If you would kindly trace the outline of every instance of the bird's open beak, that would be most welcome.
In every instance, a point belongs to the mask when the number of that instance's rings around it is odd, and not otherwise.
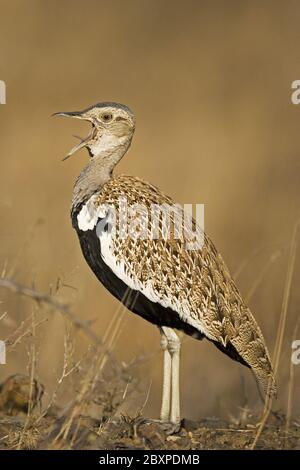
[[[70,150],[66,156],[62,159],[63,161],[67,159],[72,156],[75,152],[86,146],[89,141],[93,138],[95,130],[95,125],[91,117],[86,117],[83,113],[79,112],[58,112],[51,115],[54,116],[60,116],[71,117],[83,120],[90,121],[92,124],[92,128],[90,132],[86,138],[82,138],[78,136],[73,136],[80,139],[80,143],[78,144]]]

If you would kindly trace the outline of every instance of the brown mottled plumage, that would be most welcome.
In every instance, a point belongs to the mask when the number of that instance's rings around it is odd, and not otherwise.
[[[129,236],[124,239],[118,236],[118,231],[112,241],[112,250],[116,258],[125,262],[128,276],[138,280],[143,284],[150,283],[159,298],[168,297],[176,310],[177,303],[189,303],[189,316],[184,317],[186,322],[193,320],[193,325],[199,325],[200,331],[204,331],[208,338],[219,343],[226,348],[230,342],[241,357],[252,369],[266,393],[270,379],[270,394],[276,391],[269,354],[262,333],[249,309],[245,304],[225,263],[208,236],[206,234],[203,248],[199,250],[186,250],[184,237],[180,240],[176,238],[164,240],[162,233],[159,239],[150,240],[151,228],[151,221],[149,217],[148,227],[149,237],[145,240]],[[136,204],[143,204],[150,209],[150,204],[164,204],[175,205],[174,201],[154,186],[135,177],[122,175],[110,179],[103,187],[96,200],[94,205],[113,205],[118,210],[118,206],[121,196],[125,197],[129,206]],[[175,217],[170,212],[171,220]]]
[[[181,329],[186,333],[199,339],[206,337],[222,351],[252,369],[267,394],[276,394],[276,387],[269,355],[262,333],[249,309],[245,304],[222,258],[209,238],[205,234],[203,247],[192,250],[186,249],[186,241],[190,241],[191,233],[183,227],[180,238],[171,230],[168,237],[164,236],[163,220],[159,225],[158,238],[151,237],[153,222],[149,214],[152,205],[166,205],[174,207],[174,202],[156,187],[135,177],[129,176],[113,176],[114,167],[128,150],[135,128],[135,119],[133,113],[126,106],[115,103],[100,103],[80,112],[58,114],[90,121],[93,129],[88,137],[70,152],[68,156],[79,148],[87,147],[91,158],[88,164],[80,174],[74,186],[71,212],[73,225],[78,234],[84,256],[93,271],[106,288],[132,311],[160,327],[164,357],[163,404],[161,414],[162,420],[178,424],[180,419],[179,404],[179,357],[180,341],[172,328]],[[140,237],[121,233],[117,220],[123,210],[122,197],[129,208],[140,204],[146,236]],[[115,208],[114,236],[110,233],[111,207]],[[175,213],[183,209],[176,205],[176,212],[169,212],[172,227],[175,223]]]

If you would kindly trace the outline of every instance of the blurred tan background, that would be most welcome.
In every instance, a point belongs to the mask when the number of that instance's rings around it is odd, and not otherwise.
[[[128,105],[136,112],[137,128],[131,151],[118,167],[118,171],[139,176],[152,182],[181,203],[205,203],[205,227],[227,262],[261,327],[272,355],[278,326],[288,261],[289,245],[294,224],[299,216],[300,128],[300,107],[291,104],[291,82],[300,78],[300,5],[298,1],[207,1],[143,0],[83,1],[0,0],[0,79],[7,83],[7,105],[0,105],[0,231],[0,268],[20,282],[46,292],[60,280],[71,287],[60,287],[57,298],[69,303],[80,318],[96,320],[92,327],[101,336],[119,304],[100,285],[85,263],[69,218],[69,207],[73,182],[88,158],[84,151],[62,164],[61,159],[75,142],[72,133],[87,133],[86,124],[49,117],[54,112],[81,109],[99,101],[114,100]],[[237,414],[246,399],[251,406],[261,406],[255,384],[248,370],[228,359],[208,343],[184,338],[182,359],[182,398],[183,416],[196,419],[202,416]],[[135,369],[140,381],[140,405],[144,403],[150,383],[150,395],[144,413],[155,417],[159,410],[162,366],[157,329],[135,315],[126,313],[115,351],[120,361],[128,362],[137,356],[154,354],[150,359]],[[50,390],[60,372],[63,352],[64,322],[59,314],[48,314],[48,322],[38,329],[39,345],[37,374]],[[285,410],[292,338],[299,315],[299,256],[295,268],[279,375],[279,399],[276,407]],[[32,312],[32,303],[1,290],[0,314],[7,310],[9,321],[1,325],[0,338],[4,338]],[[8,364],[0,367],[0,381],[11,373],[27,371],[27,345],[21,344],[8,354]],[[78,355],[87,348],[87,341],[79,333],[76,343]],[[295,397],[300,395],[300,364],[295,370]],[[294,402],[292,412],[299,413],[299,403]]]

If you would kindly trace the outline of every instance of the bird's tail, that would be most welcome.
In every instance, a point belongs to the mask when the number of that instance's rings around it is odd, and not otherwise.
[[[253,371],[264,391],[267,396],[277,396],[277,388],[270,357],[264,338],[261,331],[249,309],[245,307],[242,317],[243,320],[238,330],[238,334],[233,336],[230,340],[231,343],[242,358]]]

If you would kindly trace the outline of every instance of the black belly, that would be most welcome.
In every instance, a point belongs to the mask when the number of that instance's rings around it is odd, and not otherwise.
[[[165,326],[178,329],[191,336],[199,340],[203,339],[206,336],[194,327],[181,320],[177,312],[169,308],[166,308],[157,303],[152,302],[140,292],[132,289],[119,278],[112,271],[103,260],[101,256],[100,241],[96,233],[96,229],[92,230],[82,231],[75,226],[80,242],[83,254],[88,264],[99,280],[111,294],[124,304],[129,310],[142,317],[149,322],[158,326]],[[241,363],[249,367],[233,346],[229,343],[224,347],[221,343],[208,339],[220,350],[232,359]]]
[[[119,300],[131,311],[137,314],[152,323],[158,326],[166,326],[180,330],[198,339],[202,339],[204,335],[195,328],[180,319],[178,313],[169,308],[166,308],[157,303],[152,302],[140,292],[131,288],[118,277],[113,272],[101,258],[100,241],[96,234],[96,230],[81,231],[77,230],[83,254],[88,264],[94,273],[107,290]]]

